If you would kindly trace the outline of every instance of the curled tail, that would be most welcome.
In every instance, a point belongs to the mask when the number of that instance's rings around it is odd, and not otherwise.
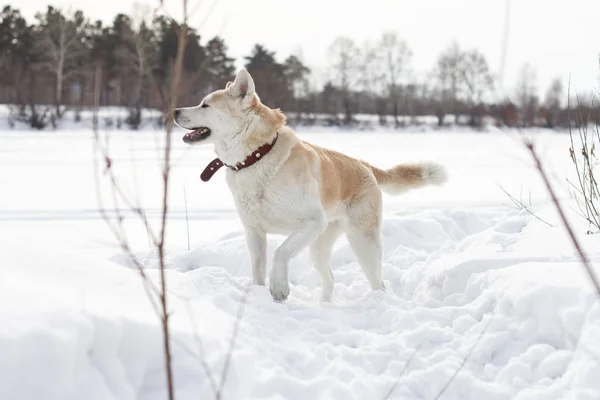
[[[439,164],[431,162],[423,162],[414,164],[404,164],[398,165],[386,170],[383,170],[370,165],[366,164],[373,172],[381,189],[387,193],[392,194],[399,194],[412,189],[423,187],[429,185],[435,185],[439,186],[445,183],[448,179],[448,175],[445,167]]]

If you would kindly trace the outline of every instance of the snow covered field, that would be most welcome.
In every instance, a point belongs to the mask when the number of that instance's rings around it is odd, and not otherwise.
[[[312,131],[300,134],[309,141],[339,150],[385,168],[399,162],[433,159],[447,166],[451,181],[441,188],[427,188],[398,197],[384,196],[384,275],[388,293],[371,292],[344,238],[338,242],[333,257],[335,284],[333,303],[319,303],[320,282],[304,251],[290,267],[291,294],[287,303],[274,303],[266,287],[251,287],[223,392],[224,399],[435,399],[464,362],[462,368],[440,399],[600,399],[600,308],[532,164],[511,133],[348,133]],[[166,399],[160,327],[139,279],[98,214],[90,132],[17,132],[0,132],[0,399]],[[168,230],[168,286],[171,305],[176,394],[178,399],[212,399],[211,383],[200,359],[205,361],[218,387],[241,300],[252,276],[243,234],[221,171],[208,183],[200,182],[199,173],[214,156],[210,147],[191,150],[180,140],[181,130],[174,133],[174,164]],[[115,132],[110,135],[110,148],[123,185],[137,195],[149,219],[158,224],[161,190],[159,132]],[[554,177],[557,188],[570,205],[565,179],[570,170],[567,134],[529,131]],[[156,256],[150,250],[145,229],[131,212],[124,211],[130,242],[152,276],[156,278]],[[592,261],[600,266],[600,235],[585,235],[587,225],[569,213]],[[528,205],[553,228],[522,210],[515,210],[499,185]],[[284,238],[273,235],[269,240],[269,255]],[[184,190],[189,214],[189,251]],[[103,193],[110,206],[110,192]]]

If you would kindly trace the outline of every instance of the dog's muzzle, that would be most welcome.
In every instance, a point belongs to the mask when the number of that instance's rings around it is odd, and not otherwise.
[[[192,143],[203,140],[209,137],[211,133],[210,129],[206,127],[201,127],[196,129],[185,134],[182,139],[186,143]]]

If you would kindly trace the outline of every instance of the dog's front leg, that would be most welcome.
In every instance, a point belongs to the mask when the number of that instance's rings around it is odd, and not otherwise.
[[[252,268],[253,283],[257,285],[265,286],[266,282],[266,256],[267,252],[266,239],[266,232],[258,230],[254,228],[246,228],[246,241],[250,252]]]
[[[274,300],[279,301],[285,300],[288,296],[290,291],[288,279],[288,265],[290,260],[320,235],[324,230],[326,226],[326,218],[322,212],[315,216],[303,220],[300,228],[292,233],[275,251],[272,270],[270,276],[270,291]]]

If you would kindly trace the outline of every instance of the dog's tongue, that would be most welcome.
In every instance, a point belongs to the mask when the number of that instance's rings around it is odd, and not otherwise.
[[[189,143],[204,139],[210,136],[210,131],[207,127],[202,127],[189,132],[188,132],[184,135],[183,140],[184,142]]]

